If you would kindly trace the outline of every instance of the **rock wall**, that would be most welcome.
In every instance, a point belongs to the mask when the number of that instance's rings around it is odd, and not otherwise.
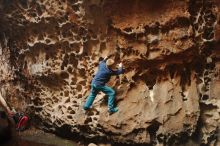
[[[212,145],[218,145],[218,132],[220,103],[219,98],[219,53],[218,49],[220,40],[219,0],[181,0],[177,1],[169,0],[165,1],[159,0],[49,0],[14,0],[0,0],[1,57],[1,86],[3,95],[7,97],[7,101],[18,110],[25,110],[30,112],[39,127],[45,130],[67,137],[78,135],[88,138],[111,140],[113,142],[132,144],[173,145],[187,145],[191,142],[195,145],[205,144]],[[118,77],[112,77],[109,83],[117,92],[117,99],[116,103],[119,108],[119,112],[111,115],[107,113],[107,98],[102,92],[98,95],[93,105],[93,109],[85,114],[81,108],[89,93],[91,80],[97,69],[98,61],[110,53],[117,62],[123,62],[126,70],[125,74]]]

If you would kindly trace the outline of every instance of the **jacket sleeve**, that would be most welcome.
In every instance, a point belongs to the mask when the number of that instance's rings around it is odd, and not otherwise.
[[[119,70],[113,71],[112,70],[112,74],[115,75],[119,75],[124,73],[124,69],[122,68],[117,69]]]
[[[107,63],[105,62],[107,61],[103,60],[99,62],[99,67],[101,65],[105,65]]]
[[[99,64],[104,63],[106,63],[107,59],[109,58],[107,57],[103,58],[99,63]]]

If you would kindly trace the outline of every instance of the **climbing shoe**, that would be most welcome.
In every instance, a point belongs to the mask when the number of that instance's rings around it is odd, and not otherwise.
[[[83,107],[84,110],[89,110],[91,108],[84,106]]]
[[[111,114],[115,113],[119,110],[118,107],[116,107],[112,109],[109,109],[109,113]]]

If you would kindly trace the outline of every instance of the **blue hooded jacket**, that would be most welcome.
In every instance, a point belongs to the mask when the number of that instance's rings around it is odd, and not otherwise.
[[[111,76],[114,75],[119,75],[123,73],[124,72],[123,68],[119,68],[119,69],[115,71],[108,68],[107,68],[106,64],[106,60],[104,60],[100,62],[99,66],[98,71],[92,81],[92,85],[93,84],[97,86],[105,86],[105,84],[109,81]]]

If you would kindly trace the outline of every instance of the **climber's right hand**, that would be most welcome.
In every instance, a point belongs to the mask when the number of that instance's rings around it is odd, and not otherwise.
[[[120,62],[119,67],[122,68],[123,66],[122,62],[121,64]]]
[[[106,60],[110,57],[108,56],[106,56],[105,55],[104,60]]]

